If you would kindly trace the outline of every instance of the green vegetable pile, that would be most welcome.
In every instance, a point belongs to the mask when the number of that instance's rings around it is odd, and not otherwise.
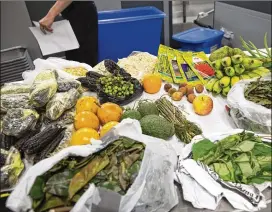
[[[44,175],[37,177],[29,193],[29,194],[33,201],[33,209],[40,212],[55,208],[62,206],[73,206],[81,196],[88,188],[90,183],[94,183],[97,187],[101,187],[115,191],[122,195],[125,194],[136,178],[140,169],[145,147],[144,144],[138,142],[124,137],[122,137],[111,144],[104,149],[94,154],[82,159],[82,158],[71,157],[61,161],[48,171]]]
[[[271,143],[268,144],[263,142],[261,138],[254,135],[254,133],[249,133],[244,131],[244,132],[237,134],[232,135],[225,138],[215,143],[214,143],[207,139],[205,139],[193,145],[192,151],[194,160],[199,161],[209,166],[213,170],[220,176],[222,180],[228,181],[236,183],[251,184],[260,184],[266,182],[271,182],[272,177],[271,162]]]
[[[263,106],[269,109],[271,109],[272,107],[272,86],[271,81],[262,81],[259,80],[251,82],[250,83],[245,90],[244,94],[246,99],[255,103]]]
[[[226,97],[232,86],[241,80],[249,79],[254,78],[259,78],[268,75],[270,72],[269,68],[263,67],[263,61],[258,58],[252,58],[246,55],[240,50],[236,48],[235,49],[225,46],[215,51],[211,54],[210,59],[215,70],[215,78],[211,78],[206,84],[205,86],[207,90],[212,92],[216,94],[221,94]]]
[[[119,75],[115,76],[105,76],[100,78],[99,81],[102,86],[103,91],[107,94],[114,97],[124,97],[132,95],[134,92],[134,84],[129,81],[125,80],[123,76]]]

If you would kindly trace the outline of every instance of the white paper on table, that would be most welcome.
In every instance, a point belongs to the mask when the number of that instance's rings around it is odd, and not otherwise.
[[[29,27],[39,44],[41,51],[44,56],[52,54],[70,50],[77,49],[79,48],[79,44],[72,28],[69,21],[67,20],[61,20],[63,21],[54,22],[52,26],[53,30],[53,33],[49,32],[44,33],[40,30],[39,23],[33,21],[35,27]]]

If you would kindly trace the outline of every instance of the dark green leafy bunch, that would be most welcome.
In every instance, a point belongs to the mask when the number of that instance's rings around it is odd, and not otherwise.
[[[269,109],[271,109],[272,107],[272,86],[271,81],[262,81],[259,79],[256,81],[250,82],[250,83],[245,90],[245,92],[244,94],[246,99],[255,103],[263,106]]]
[[[112,190],[121,194],[125,194],[137,176],[140,168],[144,153],[145,146],[143,144],[128,138],[122,137],[106,147],[106,148],[96,153],[85,158],[77,157],[72,157],[62,160],[51,169],[41,176],[37,177],[28,195],[33,199],[33,209],[40,212],[63,206],[67,207],[72,206],[77,202],[83,193],[87,190],[89,183],[93,183],[97,186]]]
[[[193,145],[192,151],[193,153],[193,159],[201,162],[209,166],[213,170],[220,176],[222,180],[228,181],[236,183],[251,184],[260,184],[264,182],[271,182],[272,177],[271,162],[271,144],[264,143],[261,138],[254,135],[254,133],[243,132],[241,133],[229,136],[215,143],[214,143],[207,139],[205,139]]]

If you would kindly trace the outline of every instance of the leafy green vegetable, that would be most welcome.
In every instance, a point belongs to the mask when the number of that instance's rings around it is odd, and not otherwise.
[[[60,197],[54,196],[48,194],[47,193],[46,198],[44,205],[42,205],[41,209],[40,207],[38,211],[41,212],[49,210],[49,209],[58,207],[66,205],[65,204],[65,203]]]
[[[194,160],[198,160],[198,159],[203,157],[204,156],[216,146],[216,145],[209,140],[207,139],[205,139],[193,145],[192,151],[193,153],[193,158]]]
[[[46,183],[45,191],[49,193],[54,195],[59,196],[67,197],[68,195],[68,190],[70,182],[75,173],[73,171],[69,170],[65,170],[64,172],[58,173],[52,176]]]
[[[35,181],[29,193],[29,196],[34,200],[39,200],[43,198],[44,196],[44,191],[43,191],[45,184],[45,180],[43,176],[38,176],[35,180]]]
[[[69,199],[70,199],[83,187],[99,172],[106,167],[109,163],[109,159],[107,155],[103,156],[105,157],[99,156],[97,156],[93,159],[91,161],[88,165],[82,168],[72,179],[69,186]]]
[[[272,150],[270,145],[263,143],[261,139],[252,133],[243,132],[241,133],[229,136],[221,140],[214,144],[210,140],[205,139],[193,145],[192,150],[193,155],[193,159],[200,161],[207,165],[219,175],[223,180],[238,183],[250,184],[255,183],[262,183],[266,181],[271,181],[271,152]]]

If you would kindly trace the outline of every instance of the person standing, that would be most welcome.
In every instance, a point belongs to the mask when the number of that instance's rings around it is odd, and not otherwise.
[[[80,62],[88,64],[93,67],[98,63],[98,18],[97,9],[93,1],[79,1],[61,0],[57,0],[55,4],[51,8],[48,12],[46,16],[39,21],[40,27],[42,29],[53,33],[52,25],[56,17],[61,14],[63,18],[69,20],[71,26],[80,45],[79,49],[71,50],[65,52],[66,59]]]

